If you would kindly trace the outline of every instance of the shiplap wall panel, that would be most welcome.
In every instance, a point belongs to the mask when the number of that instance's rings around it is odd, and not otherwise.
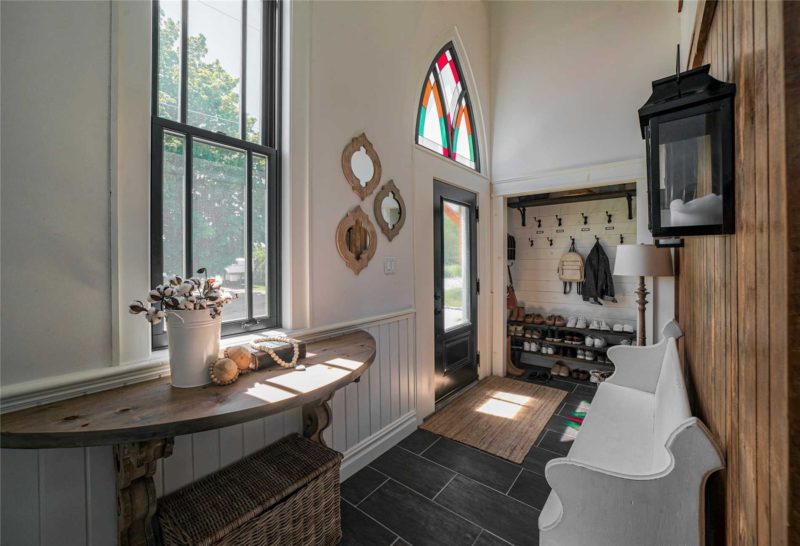
[[[107,487],[107,483],[113,483],[116,478],[112,450],[111,446],[97,446],[85,448],[86,489],[87,493],[87,543],[92,544],[114,544],[117,538],[116,514],[116,495],[113,488]]]
[[[36,546],[40,544],[39,470],[39,452],[20,449],[3,449],[0,455],[0,522],[0,542],[22,546]],[[25,532],[13,532],[9,538],[8,531],[12,529],[18,529]]]
[[[787,268],[789,241],[796,232],[790,207],[796,200],[787,199],[787,191],[797,187],[796,178],[787,176],[787,153],[797,149],[787,143],[790,133],[797,139],[798,124],[787,124],[785,108],[797,108],[797,86],[792,97],[784,87],[784,69],[798,73],[797,3],[748,1],[717,1],[701,33],[695,28],[695,36],[708,36],[707,42],[698,46],[692,67],[709,64],[711,76],[736,84],[735,117],[736,169],[736,234],[722,237],[689,237],[678,255],[678,319],[685,333],[682,345],[685,368],[693,409],[709,428],[726,455],[726,471],[712,475],[708,485],[707,503],[709,544],[743,545],[766,544],[777,546],[798,543],[786,536],[790,524],[796,537],[799,519],[789,514],[789,424],[797,421],[788,408],[792,365],[787,349],[795,340],[787,333],[787,317],[797,313],[797,302],[788,292],[798,284]],[[784,39],[794,36],[793,52],[784,59]]]
[[[637,278],[614,276],[615,295],[618,303],[604,302],[602,306],[584,302],[574,285],[571,294],[563,295],[563,283],[558,279],[557,270],[560,257],[568,251],[571,241],[570,237],[574,237],[577,251],[586,259],[595,242],[595,236],[599,237],[613,270],[616,248],[622,235],[625,244],[634,244],[636,240],[636,227],[635,206],[632,211],[634,216],[628,220],[628,207],[626,198],[529,207],[526,214],[526,226],[522,227],[521,214],[511,209],[508,216],[508,231],[516,239],[516,257],[511,268],[516,295],[521,305],[525,305],[528,312],[539,312],[544,314],[583,315],[590,319],[594,318],[629,323],[635,326],[636,318],[636,299],[633,293],[638,283]],[[612,223],[607,222],[606,210],[612,215]],[[581,213],[587,214],[588,219],[585,225]],[[553,239],[553,246],[549,245],[547,238]],[[562,219],[559,227],[556,214]],[[541,227],[538,226],[537,218],[541,219]]]
[[[105,546],[116,542],[116,517],[115,476],[111,446],[49,450],[0,450],[0,479],[2,483],[0,543],[17,546],[61,544]],[[337,391],[332,401],[333,421],[323,437],[337,451],[345,452],[376,434],[416,407],[415,325],[412,313],[394,319],[364,324],[364,328],[377,340],[376,360],[359,382]],[[302,410],[297,407],[284,413],[229,427],[176,437],[172,456],[158,461],[154,479],[158,496],[162,496],[240,459],[288,434],[302,431]]]

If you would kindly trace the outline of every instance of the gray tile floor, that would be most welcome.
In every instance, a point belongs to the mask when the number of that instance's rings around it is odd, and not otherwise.
[[[343,545],[410,545],[414,546],[443,545],[451,546],[538,545],[538,516],[550,489],[544,477],[544,467],[550,459],[566,454],[576,434],[575,425],[568,417],[581,415],[597,390],[594,385],[563,378],[552,380],[544,384],[569,392],[521,464],[517,464],[423,430],[419,429],[342,484],[342,505]]]

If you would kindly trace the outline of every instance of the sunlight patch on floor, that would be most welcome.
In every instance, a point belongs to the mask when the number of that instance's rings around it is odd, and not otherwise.
[[[515,419],[521,408],[526,406],[532,400],[530,397],[501,391],[495,391],[485,403],[478,407],[476,411],[487,414],[508,419]]]

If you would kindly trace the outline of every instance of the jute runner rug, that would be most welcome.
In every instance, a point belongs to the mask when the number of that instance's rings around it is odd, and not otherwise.
[[[422,428],[520,464],[566,395],[564,391],[543,386],[494,376],[483,380],[424,422]]]

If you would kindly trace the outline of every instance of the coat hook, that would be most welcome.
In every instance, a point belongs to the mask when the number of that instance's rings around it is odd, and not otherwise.
[[[552,248],[554,240],[548,237],[547,236],[548,243],[549,241],[549,246],[551,246]]]
[[[607,223],[612,223],[612,214],[607,211],[606,210],[607,219]]]
[[[581,213],[581,215],[583,219],[583,224],[586,225],[587,225],[588,221],[588,216],[587,216],[583,213]]]
[[[562,226],[562,219],[559,215],[555,215],[555,216],[557,220],[559,228],[560,227]]]
[[[600,238],[599,240],[599,236],[595,235],[596,242],[599,242]]]
[[[535,246],[534,245],[534,241],[533,239],[529,237],[528,239],[531,247]]]
[[[534,219],[537,223],[538,224],[538,228],[540,228],[542,227],[541,224],[542,219],[540,218],[534,217]]]
[[[570,237],[571,241],[571,245],[574,245],[575,241],[575,238],[571,236]]]
[[[624,238],[622,234],[620,234],[620,244],[624,244]]]

